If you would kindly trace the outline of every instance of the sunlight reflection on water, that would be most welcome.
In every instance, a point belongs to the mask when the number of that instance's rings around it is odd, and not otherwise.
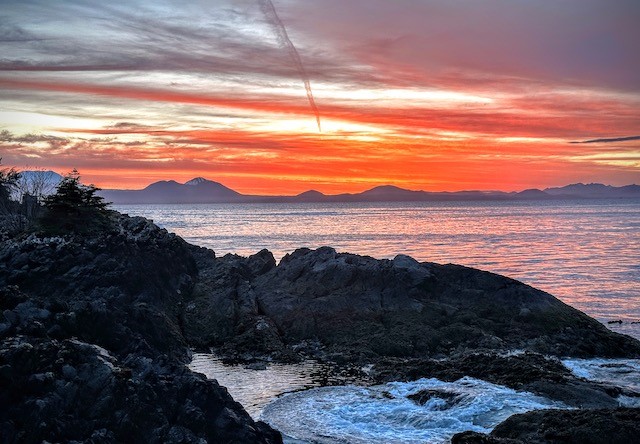
[[[285,393],[323,386],[329,384],[328,380],[319,376],[323,373],[323,366],[317,363],[309,361],[294,365],[273,363],[263,370],[253,370],[240,365],[224,365],[221,360],[214,355],[201,353],[196,353],[188,367],[195,372],[201,373],[211,379],[215,379],[223,386],[228,388],[235,401],[240,402],[248,413],[257,420],[260,416],[265,406],[278,396]]]
[[[602,321],[622,319],[625,323],[609,325],[614,330],[640,337],[640,324],[630,324],[640,320],[640,201],[633,199],[619,200],[499,202],[387,203],[211,204],[187,205],[128,205],[114,206],[120,211],[153,219],[157,224],[195,244],[212,248],[219,256],[230,252],[247,256],[267,247],[278,259],[300,247],[316,248],[327,245],[342,251],[389,259],[402,252],[422,261],[462,264],[509,276],[544,290]]]

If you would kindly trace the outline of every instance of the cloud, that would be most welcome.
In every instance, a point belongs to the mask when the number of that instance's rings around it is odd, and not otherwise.
[[[0,130],[0,142],[7,142],[19,144],[35,144],[41,142],[47,143],[52,148],[59,148],[67,145],[70,143],[69,139],[51,135],[31,134],[27,134],[20,136],[16,136],[7,130]]]
[[[14,24],[0,23],[0,43],[6,44],[8,43],[31,42],[38,42],[44,39],[37,37],[37,35],[33,33],[29,32],[18,26]]]
[[[594,159],[608,158],[614,147],[606,142],[612,134],[636,134],[640,103],[640,60],[636,56],[640,30],[635,22],[640,10],[638,1],[571,0],[534,2],[397,0],[330,0],[277,2],[278,12],[304,60],[304,70],[313,84],[315,96],[322,105],[323,135],[315,134],[297,69],[266,22],[256,0],[135,1],[108,6],[95,1],[4,0],[0,24],[0,117],[0,125],[14,132],[0,140],[3,158],[24,163],[31,159],[69,169],[75,165],[106,181],[166,178],[171,174],[200,175],[206,171],[257,183],[293,183],[294,179],[330,183],[389,181],[422,183],[429,190],[437,183],[519,181],[542,187],[561,176],[584,180],[630,177],[631,166],[595,164]],[[615,145],[624,161],[634,157],[632,144]],[[580,141],[587,133],[591,139],[578,146],[566,141]],[[580,178],[590,171],[600,176]]]
[[[391,2],[384,0],[320,0],[287,2],[280,11],[299,50],[304,53],[305,71],[314,81],[350,82],[355,84],[415,86],[438,86],[453,73],[462,73],[468,81],[489,87],[498,79],[522,79],[560,84],[578,84],[639,91],[640,59],[635,55],[640,34],[635,18],[640,15],[640,4],[634,0],[582,0],[522,2],[505,3],[498,0],[456,2],[401,0]],[[250,76],[252,81],[275,81],[279,78],[294,79],[299,75],[261,18],[256,0],[226,0],[186,3],[171,0],[152,2],[139,0],[111,7],[92,1],[59,2],[5,1],[0,28],[1,70],[51,71],[167,71]]]
[[[398,140],[446,140],[452,138],[446,134],[463,135],[455,141],[460,145],[470,143],[464,138],[488,140],[492,138],[521,139],[567,139],[602,128],[620,133],[632,131],[638,124],[633,102],[605,95],[593,95],[569,91],[534,95],[527,94],[510,96],[488,104],[457,102],[445,107],[429,101],[424,104],[403,100],[378,102],[364,99],[333,101],[323,104],[323,114],[330,126],[343,122],[353,125],[362,125],[388,133],[383,139],[388,141],[389,149],[398,144]],[[153,134],[154,127],[160,125],[164,128],[182,123],[197,128],[210,126],[213,131],[217,121],[226,122],[233,116],[232,128],[239,129],[249,126],[290,119],[306,119],[308,108],[304,102],[292,97],[240,92],[233,94],[217,91],[205,94],[173,87],[161,89],[132,85],[101,85],[52,81],[4,79],[0,78],[0,87],[21,89],[25,95],[32,90],[39,109],[55,112],[55,105],[67,111],[68,106],[63,102],[53,102],[49,108],[44,108],[46,94],[58,93],[81,109],[80,103],[86,103],[92,116],[99,117],[101,110],[94,106],[104,100],[104,117],[114,115],[111,107],[117,105],[120,113],[129,112],[120,123],[108,123],[95,130],[95,134],[107,135],[130,134]],[[142,124],[128,118],[138,119],[140,115],[154,115],[154,123]],[[168,107],[177,105],[181,107],[177,114],[164,115]],[[544,152],[549,154],[558,149],[557,143],[551,141]],[[276,140],[281,136],[278,131],[271,131],[269,136]],[[505,150],[507,145],[493,142],[497,150]],[[538,141],[534,145],[537,152],[542,152],[543,146]],[[131,103],[122,108],[122,99],[128,99]],[[483,144],[484,149],[493,150],[490,144]],[[242,134],[254,134],[257,129]]]
[[[640,28],[636,25],[640,13],[640,3],[634,0],[607,1],[603,0],[541,0],[533,2],[506,2],[499,0],[472,1],[400,0],[390,2],[386,0],[320,0],[312,2],[294,2],[289,13],[296,19],[286,19],[311,40],[349,53],[355,58],[392,76],[394,72],[406,79],[411,72],[417,81],[427,82],[444,73],[457,70],[541,80],[545,82],[578,84],[639,91],[640,60],[637,56],[637,43],[640,39]]]
[[[54,5],[43,3],[22,5],[10,1],[6,8],[7,36],[24,36],[10,44],[0,42],[0,71],[100,73],[104,72],[127,73],[153,72],[189,73],[200,75],[235,77],[242,76],[245,82],[275,85],[283,79],[295,80],[300,74],[291,63],[287,52],[282,50],[269,28],[262,19],[259,5],[252,1],[221,1],[186,5],[182,2],[169,1],[162,4],[138,1],[127,5],[110,7],[93,2],[58,2]],[[375,76],[360,67],[349,64],[337,54],[327,54],[315,51],[305,51],[306,74],[314,79],[344,81],[349,80],[376,82]]]

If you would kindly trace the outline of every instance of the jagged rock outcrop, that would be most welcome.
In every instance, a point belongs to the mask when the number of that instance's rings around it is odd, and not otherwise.
[[[181,239],[143,219],[114,215],[113,226],[101,233],[47,238],[35,235],[7,240],[0,248],[0,403],[0,433],[3,442],[172,442],[281,443],[281,435],[262,423],[256,423],[218,384],[188,370],[189,351],[181,329],[185,298],[190,295],[198,274],[191,248]]]
[[[13,308],[19,319],[32,317],[35,305],[41,305],[48,315],[36,319],[50,336],[68,337],[73,336],[90,343],[95,343],[116,353],[136,352],[150,357],[162,353],[184,357],[186,349],[179,327],[182,298],[190,292],[197,275],[197,269],[186,243],[178,237],[160,229],[143,218],[123,218],[118,219],[112,230],[98,235],[55,237],[41,237],[34,234],[24,238],[6,242],[0,252],[0,285],[16,285],[29,299]],[[15,329],[19,334],[22,328],[19,323]]]
[[[190,337],[208,345],[226,345],[229,350],[280,354],[284,348],[314,353],[318,351],[304,344],[316,344],[337,359],[366,360],[381,356],[413,357],[442,356],[466,350],[486,350],[503,351],[520,349],[558,356],[640,357],[640,342],[612,332],[598,322],[546,293],[509,278],[463,266],[420,263],[407,256],[399,256],[392,260],[381,260],[349,254],[339,254],[327,247],[314,250],[300,249],[287,256],[276,266],[270,253],[264,251],[248,258],[228,255],[219,259],[200,257],[197,263],[202,273],[187,309],[185,324]],[[202,319],[202,306],[207,322],[197,322]]]
[[[19,336],[0,342],[0,402],[4,406],[0,419],[0,434],[3,442],[37,443],[44,442],[148,442],[152,443],[221,442],[277,442],[277,434],[263,424],[255,424],[219,384],[191,372],[182,365],[167,359],[152,359],[133,354],[120,359],[101,347],[75,339],[53,340],[28,336]]]

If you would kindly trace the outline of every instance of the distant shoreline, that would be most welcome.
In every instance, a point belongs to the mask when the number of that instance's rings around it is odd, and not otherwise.
[[[630,204],[640,203],[640,196],[636,197],[619,197],[615,198],[605,197],[594,197],[590,198],[572,197],[564,197],[541,199],[484,199],[480,200],[464,199],[438,200],[409,200],[405,201],[399,200],[394,201],[388,200],[382,200],[378,201],[372,200],[367,201],[361,200],[341,201],[327,200],[323,201],[269,200],[260,201],[260,200],[233,201],[225,202],[224,201],[212,202],[111,202],[111,204],[119,206],[162,205],[241,205],[288,204],[453,204],[500,203],[498,204],[509,203],[519,204],[529,202],[533,204],[537,202],[550,203],[559,203],[566,202],[570,203],[583,202],[586,204],[591,203],[613,201],[617,203],[621,203],[626,202]]]
[[[245,195],[229,188],[220,183],[202,178],[195,178],[183,184],[173,181],[161,181],[153,183],[141,190],[103,190],[99,193],[107,200],[115,204],[161,204],[254,203],[342,203],[365,202],[442,202],[465,201],[521,201],[583,199],[617,199],[640,198],[640,186],[635,184],[619,187],[601,184],[573,184],[558,188],[530,189],[518,192],[486,191],[431,192],[409,190],[390,185],[379,186],[359,193],[346,193],[329,195],[313,190],[290,196]]]

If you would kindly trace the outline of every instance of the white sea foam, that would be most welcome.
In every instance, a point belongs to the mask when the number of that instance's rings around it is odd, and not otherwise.
[[[395,382],[371,387],[345,386],[318,388],[287,394],[275,400],[264,408],[260,418],[285,434],[295,439],[317,443],[426,443],[448,442],[453,434],[467,430],[487,432],[511,415],[537,409],[550,408],[567,408],[564,404],[525,392],[520,392],[469,377],[465,377],[455,382],[449,383],[434,379],[426,379],[405,383]],[[429,389],[431,396],[423,406],[407,396]]]
[[[640,359],[567,359],[562,361],[564,365],[572,371],[576,376],[598,382],[608,383],[635,392],[640,395]],[[631,396],[623,395],[618,398],[620,405],[631,407],[640,407],[640,396]]]

